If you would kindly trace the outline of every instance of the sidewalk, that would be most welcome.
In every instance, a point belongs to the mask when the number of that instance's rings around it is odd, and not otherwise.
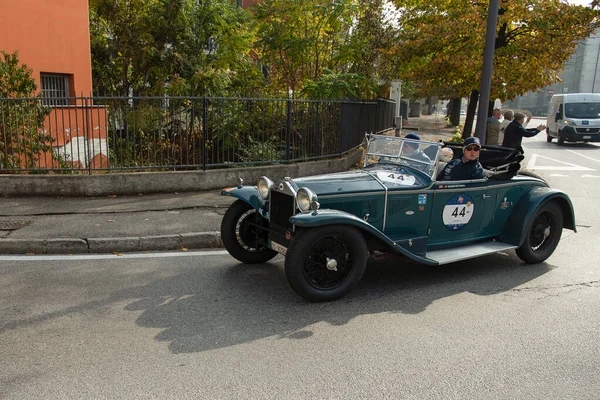
[[[13,198],[0,197],[0,254],[63,254],[86,253],[113,253],[160,250],[178,250],[221,247],[220,226],[222,216],[234,198],[221,196],[219,190],[209,192],[111,197],[77,198],[49,198],[45,197]]]
[[[227,208],[235,199],[220,195],[220,189],[201,192],[173,193],[96,197],[0,197],[0,254],[64,254],[87,253],[110,253],[197,249],[222,247],[220,232],[221,219]],[[450,138],[452,128],[446,127],[444,118],[441,114],[409,119],[401,136],[416,130],[423,140],[435,141]]]

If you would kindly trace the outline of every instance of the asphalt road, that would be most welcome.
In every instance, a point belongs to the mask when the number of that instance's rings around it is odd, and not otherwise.
[[[600,392],[600,306],[600,272],[597,253],[600,221],[596,207],[600,202],[600,146],[578,144],[561,147],[545,141],[544,133],[524,141],[527,157],[525,163],[572,197],[579,233],[566,232],[555,253],[545,264],[526,266],[510,251],[433,269],[391,258],[383,262],[372,262],[359,286],[342,300],[324,304],[306,303],[290,289],[285,279],[281,257],[259,266],[242,266],[224,252],[172,253],[117,256],[47,257],[0,257],[0,397],[9,399],[154,398],[260,399],[369,398],[436,399],[597,399]]]

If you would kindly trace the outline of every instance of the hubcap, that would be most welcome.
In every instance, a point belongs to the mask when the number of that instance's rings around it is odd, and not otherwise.
[[[337,261],[334,259],[327,258],[326,260],[327,260],[326,266],[328,270],[336,271],[337,273]]]
[[[556,230],[557,222],[554,214],[548,211],[546,211],[539,214],[534,221],[530,234],[530,246],[534,252],[543,252],[552,244]]]

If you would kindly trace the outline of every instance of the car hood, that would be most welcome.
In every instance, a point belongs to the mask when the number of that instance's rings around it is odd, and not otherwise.
[[[390,190],[413,190],[421,188],[425,186],[422,178],[416,174],[406,173],[400,174],[395,171],[383,168],[379,169],[374,168],[367,170],[360,170],[329,174],[319,175],[293,179],[293,183],[299,188],[306,187],[318,195],[326,195],[347,194],[384,191],[383,185]]]

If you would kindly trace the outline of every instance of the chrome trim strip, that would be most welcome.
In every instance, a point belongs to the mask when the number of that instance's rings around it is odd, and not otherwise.
[[[467,187],[467,186],[456,188],[450,188],[442,189],[438,188],[442,181],[438,181],[433,183],[433,184],[422,189],[401,190],[389,191],[388,196],[412,194],[433,193],[441,191],[448,192],[455,191],[478,190],[501,188],[523,185],[525,182],[510,182],[494,185]],[[372,195],[378,195],[385,194],[385,192],[378,191],[376,192],[366,192],[346,194],[317,195],[321,199],[331,199],[343,197],[356,197]],[[445,185],[452,186],[457,182],[470,183],[473,181],[446,181]],[[537,186],[546,186],[542,181],[527,181],[528,184],[534,184]]]
[[[358,197],[362,197],[372,195],[378,195],[385,194],[385,191],[378,191],[376,192],[366,192],[347,194],[324,195],[318,195],[319,200],[320,199],[331,199],[337,198]]]
[[[520,186],[524,184],[524,182],[514,182],[505,184],[498,185],[476,186],[467,186],[465,185],[461,187],[443,188],[439,188],[435,189],[435,192],[458,192],[478,190],[489,190],[516,186]],[[528,181],[529,184],[533,184],[533,186],[549,187],[542,182],[538,182]],[[470,181],[461,181],[464,182],[472,182]],[[454,182],[453,180],[448,182]],[[460,180],[455,182],[461,182]],[[453,184],[449,186],[455,186]]]
[[[370,172],[366,171],[364,171],[372,177],[384,188],[385,192],[384,202],[383,221],[382,232],[384,232],[385,231],[387,215],[387,211],[388,193],[388,189],[378,177]]]

